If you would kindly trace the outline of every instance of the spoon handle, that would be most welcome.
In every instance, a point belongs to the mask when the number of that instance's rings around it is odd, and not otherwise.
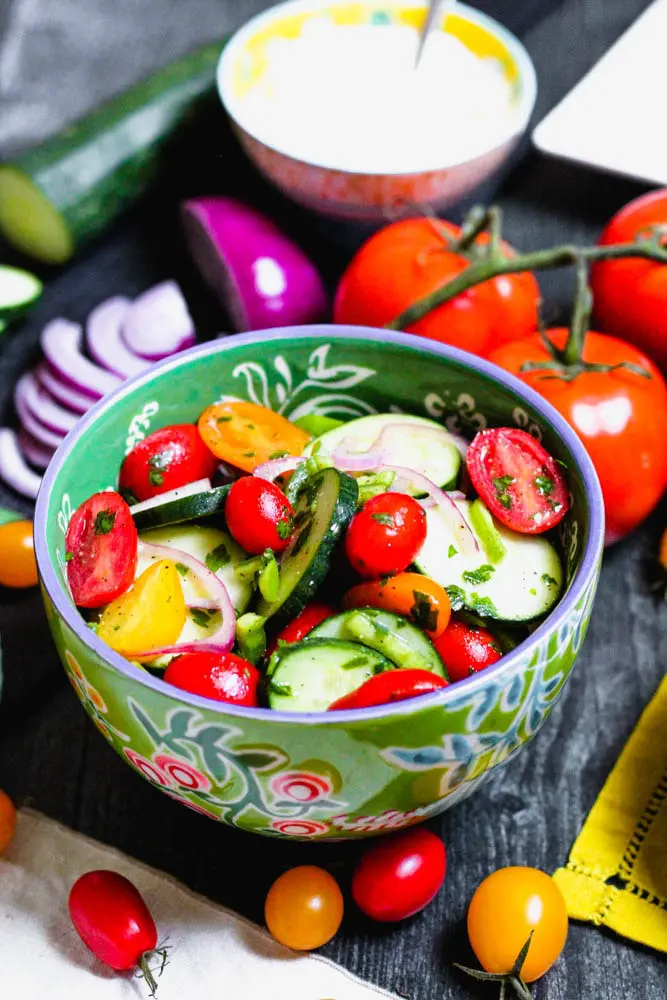
[[[435,25],[438,17],[441,12],[445,0],[429,0],[429,9],[420,34],[415,64],[415,68],[418,68],[424,49],[426,41],[431,31]],[[450,8],[454,6],[455,0],[450,0],[447,4]]]

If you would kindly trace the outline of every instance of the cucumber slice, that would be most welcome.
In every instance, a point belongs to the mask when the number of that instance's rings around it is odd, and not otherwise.
[[[150,187],[164,161],[169,159],[172,139],[184,122],[191,119],[196,106],[215,91],[216,68],[224,42],[220,41],[206,46],[153,74],[35,149],[0,167],[0,230],[9,242],[26,254],[52,265],[67,262],[79,246],[99,234],[123,211],[138,200]]]
[[[293,421],[296,426],[315,437],[319,436],[344,424],[344,422],[338,419],[318,414],[307,414]]]
[[[303,641],[309,641],[325,638],[353,641],[380,652],[400,668],[424,669],[448,680],[444,665],[434,646],[423,632],[405,618],[386,611],[372,608],[364,608],[348,611],[326,620],[312,630]]]
[[[449,521],[437,508],[427,511],[427,539],[415,562],[417,569],[448,589],[454,610],[464,607],[483,618],[492,618],[510,622],[528,622],[547,614],[559,599],[563,586],[563,569],[558,553],[548,539],[541,535],[522,535],[508,529],[493,518],[493,525],[505,548],[505,553],[498,564],[491,564],[485,552],[485,541],[475,527],[470,501],[456,501],[457,506],[467,519],[480,544],[481,552],[475,557],[461,555]]]
[[[323,582],[328,572],[333,551],[356,510],[358,487],[353,478],[333,468],[326,468],[306,480],[296,499],[294,510],[295,533],[289,545],[280,558],[280,587],[276,600],[269,601],[261,596],[254,610],[265,619],[273,618],[276,626],[281,627],[299,614]]]
[[[225,584],[237,614],[244,612],[250,603],[253,593],[253,588],[250,582],[239,579],[234,567],[246,559],[247,555],[229,534],[217,528],[193,524],[155,529],[141,533],[141,540],[147,543],[161,545],[186,552],[208,566]],[[188,571],[179,570],[186,603],[195,606],[198,600],[209,597],[204,588]],[[150,564],[150,559],[140,554],[137,575]],[[179,569],[177,551],[173,557]]]
[[[1,265],[0,270],[0,320],[5,321],[16,318],[24,312],[40,298],[43,287],[39,279],[27,271],[18,268]]]
[[[239,655],[255,665],[259,662],[266,652],[267,644],[265,628],[265,620],[260,616],[249,612],[241,616],[236,622],[236,642]]]
[[[436,422],[416,416],[400,414],[379,414],[356,419],[323,434],[308,444],[304,450],[304,455],[309,456],[317,444],[317,455],[331,455],[344,442],[350,452],[367,452],[386,428],[391,426],[392,430],[387,444],[383,446],[387,464],[411,468],[425,476],[441,487],[450,487],[457,480],[461,463],[461,456],[448,431]],[[420,434],[420,430],[429,430],[428,434]]]
[[[222,513],[230,486],[212,488],[209,483],[208,488],[202,489],[202,484],[205,480],[169,491],[159,496],[132,506],[131,512],[138,531],[195,521],[202,518]]]
[[[387,670],[395,670],[395,665],[380,653],[357,643],[332,639],[321,639],[305,641],[281,647],[273,654],[268,670],[267,694],[270,707],[277,710],[292,712],[315,712],[326,711],[332,703],[356,690],[371,677]]]

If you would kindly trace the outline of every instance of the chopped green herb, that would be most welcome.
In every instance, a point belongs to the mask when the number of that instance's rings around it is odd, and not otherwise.
[[[119,625],[114,625],[113,627],[113,631],[115,632],[119,631],[121,626]]]
[[[437,610],[432,606],[430,596],[420,591],[415,590],[413,593],[415,603],[410,610],[410,616],[413,623],[427,631],[432,631],[436,628],[437,622]]]
[[[465,605],[466,601],[465,593],[459,586],[452,585],[445,588],[450,600],[452,611],[458,611]]]
[[[505,475],[493,479],[493,484],[496,494],[496,498],[505,509],[511,509],[512,505],[512,498],[507,489],[515,482],[513,475]]]
[[[97,621],[86,622],[88,628],[94,633],[96,634],[98,632],[99,626],[99,622]]]
[[[274,452],[269,455],[269,460],[276,460],[288,456],[289,452],[286,450],[279,450]]]
[[[537,596],[537,592],[536,589],[532,588],[529,590],[529,594],[533,596]]]
[[[256,429],[254,424],[250,423],[247,423],[246,426],[247,429],[251,429],[252,430]]]
[[[190,608],[190,615],[194,623],[201,628],[207,628],[209,625],[212,612],[199,608]]]
[[[497,610],[494,604],[489,598],[481,597],[476,593],[471,593],[469,604],[474,613],[482,617],[492,617],[497,616]]]
[[[294,529],[294,520],[291,515],[289,515],[276,523],[276,529],[279,539],[284,540],[290,537]]]
[[[488,564],[484,564],[475,570],[469,571],[464,571],[462,574],[462,579],[466,582],[472,585],[478,585],[489,581],[492,575],[495,571],[494,567]]]
[[[364,655],[358,655],[340,664],[341,668],[346,670],[350,669],[354,669],[358,667],[362,667],[368,663],[368,658]]]
[[[65,555],[65,562],[67,563],[71,561],[74,557],[75,553],[67,551]]]
[[[558,581],[547,573],[543,574],[541,579],[546,586],[550,587],[554,586],[558,586]]]
[[[230,556],[225,544],[222,542],[205,555],[205,564],[210,571],[215,573],[221,568],[230,562]]]
[[[229,422],[233,420],[233,415],[224,415],[216,418],[216,423],[221,424]]]
[[[458,554],[458,551],[456,547],[452,544],[450,544],[448,551],[448,558],[452,558]]]
[[[377,513],[372,513],[371,518],[376,522],[384,526],[393,527],[395,526],[393,517],[391,515],[384,513],[381,512]]]
[[[158,487],[162,486],[164,482],[164,475],[161,471],[154,469],[150,469],[148,475],[149,485]]]
[[[283,697],[292,697],[292,689],[290,685],[278,683],[271,679],[268,686],[270,693]]]
[[[249,451],[242,453],[244,458],[245,457],[247,458],[251,458],[255,457],[256,453],[255,451]]]
[[[111,531],[114,525],[116,517],[115,513],[108,509],[98,512],[95,520],[94,531],[95,535],[107,534]]]
[[[175,567],[178,573],[183,577],[187,576],[189,571],[188,567],[184,564],[180,562],[176,562]]]
[[[548,476],[544,475],[540,475],[535,478],[534,483],[538,490],[541,496],[548,497],[552,492],[554,488],[554,481]]]
[[[398,616],[396,623],[396,629],[402,629],[408,626],[408,621],[404,618]]]

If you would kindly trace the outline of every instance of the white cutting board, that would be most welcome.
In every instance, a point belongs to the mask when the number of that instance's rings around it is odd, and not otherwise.
[[[628,176],[656,185],[667,185],[667,0],[656,0],[588,74],[537,127],[533,134],[534,144],[544,153],[606,171]]]

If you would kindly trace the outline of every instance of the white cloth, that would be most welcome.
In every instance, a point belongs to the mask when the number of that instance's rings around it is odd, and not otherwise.
[[[110,869],[125,875],[139,889],[154,917],[161,940],[168,938],[171,947],[169,963],[158,983],[158,1000],[327,1000],[375,1000],[393,996],[354,977],[340,967],[318,955],[298,955],[277,944],[267,932],[248,921],[194,893],[172,879],[104,845],[91,840],[29,810],[20,811],[15,840],[0,861],[0,991],[4,1000],[135,1000],[149,996],[146,983],[128,974],[118,974],[100,964],[82,943],[69,920],[67,905],[69,890],[78,876],[92,869]]]

